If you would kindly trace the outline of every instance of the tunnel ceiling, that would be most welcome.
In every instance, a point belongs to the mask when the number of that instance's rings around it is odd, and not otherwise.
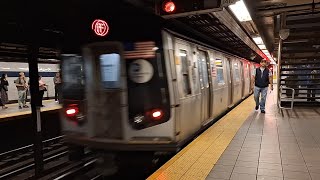
[[[74,41],[81,43],[79,39],[74,38],[81,33],[79,32],[71,31],[72,28],[71,23],[77,25],[80,18],[81,19],[88,19],[88,13],[91,16],[101,16],[95,9],[102,6],[111,7],[110,2],[100,0],[88,1],[78,1],[74,0],[66,1],[61,0],[42,2],[42,8],[36,10],[25,7],[32,6],[30,3],[21,3],[17,0],[13,0],[10,4],[11,6],[4,4],[0,6],[1,21],[5,20],[5,28],[0,30],[4,34],[16,34],[13,36],[4,36],[0,42],[0,53],[4,55],[7,58],[14,54],[26,56],[27,54],[26,40],[23,39],[27,36],[26,35],[24,28],[28,26],[27,20],[31,22],[29,17],[33,17],[34,24],[40,24],[45,28],[41,35],[47,44],[41,44],[42,48],[39,55],[45,58],[58,58],[60,51],[56,49],[66,44],[58,43],[55,41],[62,37],[69,37],[74,39]],[[174,19],[181,22],[202,34],[204,38],[205,35],[210,41],[215,43],[209,44],[217,47],[250,60],[259,61],[261,58],[262,53],[249,37],[249,36],[243,33],[240,37],[236,35],[226,25],[222,23],[211,13],[190,16]],[[155,12],[155,4],[160,0],[122,0],[112,4],[114,8],[116,8],[116,4],[122,1],[133,4],[153,12]],[[79,26],[78,28],[80,32],[83,28]],[[20,5],[14,6],[13,2]],[[11,38],[15,38],[14,42],[11,41]],[[13,28],[18,32],[12,32]],[[235,28],[241,30],[240,26]],[[100,3],[102,5],[95,6]],[[43,19],[45,15],[47,18]],[[201,26],[198,25],[202,22]],[[220,43],[220,45],[215,45]],[[54,47],[50,49],[53,45]]]
[[[272,53],[274,57],[277,57],[278,44],[279,40],[280,20],[280,15],[284,14],[286,19],[282,27],[284,29],[289,29],[290,31],[289,37],[283,42],[283,58],[296,59],[314,59],[319,58],[320,54],[318,52],[320,49],[320,0],[244,0],[250,12],[254,23],[246,22],[241,23],[242,25],[250,36],[260,34],[264,41],[268,50]],[[154,3],[160,0],[126,0],[129,2],[139,4],[143,4],[150,10],[154,10]]]
[[[318,52],[320,47],[320,0],[248,0],[244,0],[248,7],[251,15],[255,23],[260,34],[264,40],[269,51],[273,53],[274,57],[277,57],[278,44],[279,40],[280,18],[281,13],[286,16],[282,28],[290,30],[289,37],[283,41],[282,59],[318,59],[320,55]]]
[[[266,58],[265,56],[258,47],[253,41],[250,36],[247,32],[236,19],[231,12],[227,9],[222,9],[215,12],[199,13],[190,14],[174,17],[174,16],[169,18],[169,21],[177,21],[189,27],[207,37],[207,39],[211,39],[217,43],[213,45],[216,47],[252,61],[259,62],[262,58]],[[152,12],[157,14],[159,10],[159,5],[165,0],[125,0],[125,1],[148,10]],[[188,4],[189,1],[184,1]]]
[[[320,38],[320,0],[244,0],[248,7],[254,22],[254,24],[244,24],[247,28],[244,29],[251,28],[253,33],[259,33],[264,40],[269,51],[276,57],[279,38],[280,21],[279,14],[286,14],[286,20],[283,28],[290,29],[290,36],[284,41],[283,48],[283,57],[295,59],[295,58],[306,59],[319,58]],[[255,52],[244,43],[239,43],[240,39],[233,35],[232,32],[227,31],[223,31],[224,27],[210,14],[182,18],[178,19],[182,22],[192,27],[202,33],[208,35],[212,34],[212,38],[217,39],[223,43],[225,43],[233,49],[239,52],[234,54],[250,54],[251,57]],[[155,3],[160,0],[123,0],[139,6],[142,6],[151,11],[155,11]],[[200,26],[195,23],[196,20],[203,21],[203,18],[207,18],[210,17],[211,24]],[[68,9],[62,7],[63,12],[70,18],[78,18],[74,16],[73,9]],[[9,10],[2,6],[1,11],[4,14],[2,18],[6,17],[5,13]],[[213,31],[212,27],[221,25],[222,30]],[[43,49],[43,55],[53,51],[50,49]],[[63,3],[72,4],[77,4],[75,0],[68,3],[63,1]],[[51,14],[59,14],[59,11],[55,11]],[[18,6],[17,10],[21,9],[24,6]],[[0,46],[1,51],[5,51],[2,46]],[[22,50],[26,47],[17,47]],[[85,0],[83,4],[90,3]],[[28,10],[22,10],[27,13],[28,13]],[[207,32],[210,28],[212,32]],[[247,36],[251,36],[250,32]],[[55,5],[59,8],[60,6]],[[41,13],[37,14],[40,16]]]

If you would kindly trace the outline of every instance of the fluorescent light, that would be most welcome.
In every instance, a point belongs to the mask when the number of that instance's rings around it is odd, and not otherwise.
[[[258,45],[260,45],[264,44],[262,38],[260,37],[257,37],[253,38],[254,42]]]
[[[248,10],[246,6],[243,1],[244,0],[241,0],[239,1],[234,4],[229,6],[229,7],[233,13],[237,18],[240,22],[247,21],[251,21],[252,19]]]
[[[266,46],[263,44],[259,44],[258,46],[261,50],[266,49]]]
[[[182,57],[186,57],[188,55],[185,53],[181,53],[180,51],[179,56]]]

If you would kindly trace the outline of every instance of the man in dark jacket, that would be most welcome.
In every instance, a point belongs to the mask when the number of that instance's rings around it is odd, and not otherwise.
[[[255,69],[252,74],[252,81],[254,89],[254,97],[256,104],[256,105],[255,109],[258,110],[260,105],[260,107],[261,113],[265,113],[265,105],[268,89],[269,84],[272,91],[273,89],[273,83],[272,74],[267,67],[267,62],[264,58],[260,63],[261,66],[260,67]],[[261,101],[260,98],[260,92],[261,94]]]

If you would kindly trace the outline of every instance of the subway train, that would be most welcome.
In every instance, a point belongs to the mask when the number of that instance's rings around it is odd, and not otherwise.
[[[9,83],[8,90],[8,96],[9,102],[17,102],[18,98],[18,94],[17,89],[14,83],[14,79],[15,81],[18,77],[20,72],[24,72],[27,78],[27,82],[29,80],[28,75],[29,77],[29,72],[28,63],[16,62],[0,62],[0,74],[6,74],[8,75],[8,79],[7,79]],[[48,85],[48,89],[46,93],[44,94],[44,98],[53,98],[55,93],[54,88],[53,78],[58,71],[59,71],[60,67],[59,63],[54,64],[50,63],[39,63],[38,67],[39,73],[42,76],[42,80]],[[30,99],[30,97],[27,98]]]
[[[84,46],[81,54],[63,54],[61,67],[63,80],[63,110],[61,116],[63,129],[66,135],[66,141],[78,150],[84,147],[111,152],[135,151],[177,151],[198,133],[211,124],[221,115],[250,95],[250,76],[257,64],[202,43],[198,41],[163,28],[158,33],[157,39],[149,39],[149,41],[136,41],[132,42],[114,41],[90,43]]]

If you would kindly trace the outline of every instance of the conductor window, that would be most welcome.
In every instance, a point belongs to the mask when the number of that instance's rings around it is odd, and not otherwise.
[[[185,95],[190,95],[191,93],[191,88],[189,78],[189,65],[187,55],[187,51],[183,50],[180,50],[179,57],[180,55],[181,63],[181,69],[183,84],[183,90]]]
[[[103,87],[107,89],[113,89],[120,88],[120,80],[119,82],[120,76],[120,55],[118,54],[113,53],[111,54],[104,54],[100,55],[100,63],[101,79]]]

